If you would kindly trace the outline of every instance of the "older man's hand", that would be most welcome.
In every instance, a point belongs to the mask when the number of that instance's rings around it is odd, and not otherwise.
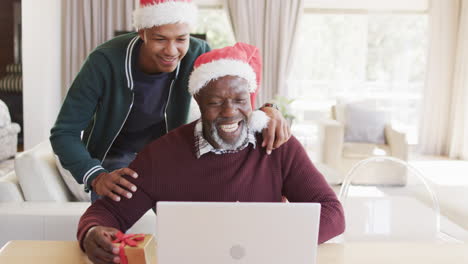
[[[291,133],[289,125],[286,120],[283,116],[280,111],[272,107],[263,107],[259,109],[266,113],[266,114],[270,119],[267,127],[263,131],[263,138],[262,147],[266,147],[268,154],[271,154],[272,150],[278,148],[283,144],[288,141],[291,136]]]
[[[89,259],[95,264],[120,263],[120,259],[118,255],[119,251],[119,248],[114,246],[112,242],[116,237],[118,230],[114,228],[101,226],[96,226],[89,229],[85,236],[83,243],[83,247]]]

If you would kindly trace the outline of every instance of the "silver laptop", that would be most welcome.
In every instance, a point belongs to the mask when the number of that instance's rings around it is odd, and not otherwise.
[[[227,264],[232,263],[241,264],[257,264],[266,263],[271,264],[300,263],[315,264],[316,258],[320,211],[320,204],[316,203],[250,203],[208,202],[158,202],[157,207],[157,264],[182,264],[186,263],[201,264]]]

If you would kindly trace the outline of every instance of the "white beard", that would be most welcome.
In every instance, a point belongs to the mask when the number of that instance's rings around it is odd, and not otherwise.
[[[225,150],[236,150],[244,144],[245,144],[248,139],[248,130],[247,123],[248,122],[244,121],[242,126],[242,130],[240,135],[238,139],[233,143],[228,143],[223,140],[219,135],[215,125],[213,124],[210,132],[211,134],[212,139],[218,144],[220,149]]]

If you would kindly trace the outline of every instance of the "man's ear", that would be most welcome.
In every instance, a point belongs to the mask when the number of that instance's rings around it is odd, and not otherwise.
[[[145,30],[144,29],[140,29],[139,31],[138,29],[138,33],[140,37],[144,42],[145,40]]]
[[[199,93],[197,93],[193,95],[194,98],[198,105],[200,105],[200,98]]]

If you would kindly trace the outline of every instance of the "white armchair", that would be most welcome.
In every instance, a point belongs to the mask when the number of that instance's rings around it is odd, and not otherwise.
[[[0,161],[9,158],[13,157],[16,153],[17,150],[18,134],[20,131],[20,127],[17,123],[12,123],[10,115],[8,108],[4,102],[0,100],[0,147],[1,145],[0,152]]]
[[[346,122],[347,114],[347,109],[346,105],[337,105],[332,107],[332,119],[323,122],[323,145],[322,152],[323,163],[330,167],[335,169],[340,172],[342,179],[346,175],[355,164],[361,160],[371,157],[380,156],[391,156],[406,161],[408,154],[408,147],[405,134],[397,131],[388,123],[381,122],[382,126],[384,140],[383,143],[347,141],[345,136],[347,127],[350,121]],[[377,173],[386,173],[389,177],[380,177],[376,178],[371,175],[367,177],[361,177],[359,180],[361,184],[390,184],[399,185],[404,184],[405,179],[393,176],[392,171],[383,169]],[[372,120],[368,120],[363,116],[360,121],[365,122],[372,122]],[[358,126],[361,124],[354,124]]]

